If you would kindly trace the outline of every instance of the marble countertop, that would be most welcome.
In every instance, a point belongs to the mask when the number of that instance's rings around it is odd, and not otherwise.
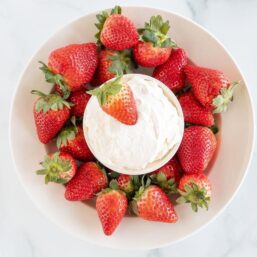
[[[103,0],[90,1],[86,0],[22,0],[0,0],[0,29],[1,33],[0,48],[1,85],[0,104],[1,108],[0,131],[0,158],[1,162],[0,185],[0,257],[37,257],[100,256],[115,256],[154,257],[178,256],[217,257],[248,257],[257,256],[257,173],[254,168],[257,164],[256,148],[254,152],[254,157],[247,176],[238,194],[226,210],[212,223],[206,228],[197,234],[182,242],[165,248],[142,252],[124,252],[94,246],[74,238],[64,232],[52,223],[36,209],[17,179],[11,159],[8,143],[8,120],[11,98],[19,75],[30,57],[44,40],[66,23],[78,16],[100,9],[114,6],[115,4],[126,5],[138,5],[138,0],[123,1]],[[174,11],[186,16],[201,24],[216,36],[233,55],[248,80],[255,104],[257,103],[257,92],[256,88],[257,74],[256,70],[257,64],[257,36],[256,32],[257,22],[257,0],[170,0],[164,1],[142,0],[139,5],[148,5]]]

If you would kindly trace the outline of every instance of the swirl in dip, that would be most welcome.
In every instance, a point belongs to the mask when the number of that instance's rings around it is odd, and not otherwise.
[[[159,81],[149,76],[137,74],[124,75],[122,80],[130,86],[136,102],[138,114],[138,119],[136,124],[131,126],[123,124],[111,116],[105,113],[100,107],[96,97],[92,97],[87,105],[84,116],[83,124],[85,136],[90,149],[98,160],[108,167],[120,172],[127,169],[138,171],[145,168],[150,164],[161,159],[177,144],[181,141],[182,134],[181,127],[182,118],[178,114],[177,110],[173,104],[164,93]]]

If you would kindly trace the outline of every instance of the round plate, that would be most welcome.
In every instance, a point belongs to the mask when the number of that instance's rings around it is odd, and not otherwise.
[[[150,222],[134,217],[125,217],[113,236],[108,237],[104,235],[94,207],[89,204],[78,202],[69,202],[64,199],[64,187],[53,183],[46,186],[41,176],[37,176],[34,171],[39,168],[39,164],[46,152],[45,147],[38,141],[33,118],[32,110],[35,97],[29,93],[33,89],[49,92],[50,88],[45,81],[42,73],[39,69],[38,60],[46,62],[49,54],[53,49],[72,43],[79,43],[91,41],[95,41],[94,36],[96,30],[94,26],[96,13],[86,15],[70,23],[55,34],[41,46],[28,64],[20,79],[13,99],[10,123],[10,140],[13,157],[20,178],[24,187],[34,202],[44,214],[56,224],[77,237],[98,245],[122,249],[147,249],[156,248],[176,242],[194,233],[215,218],[231,200],[237,191],[246,173],[251,158],[254,139],[254,118],[250,95],[245,80],[238,67],[230,55],[216,39],[200,26],[189,20],[176,14],[158,9],[143,7],[123,7],[123,13],[132,19],[138,27],[143,27],[145,21],[149,21],[150,16],[159,14],[165,19],[170,20],[172,36],[179,46],[186,50],[190,58],[195,64],[221,70],[232,80],[241,80],[243,85],[236,90],[233,102],[226,113],[222,114],[222,124],[220,133],[222,137],[216,159],[211,163],[209,176],[213,186],[213,196],[209,211],[202,210],[196,215],[190,210],[190,206],[182,205],[176,207],[179,219],[176,224],[170,224]]]

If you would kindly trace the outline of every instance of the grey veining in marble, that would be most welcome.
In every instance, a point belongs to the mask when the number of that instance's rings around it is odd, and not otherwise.
[[[11,99],[17,79],[27,61],[43,41],[64,24],[78,16],[86,13],[118,4],[129,5],[135,5],[140,2],[133,0],[128,1],[98,0],[92,1],[86,0],[0,0],[0,63],[1,84],[0,103],[1,113],[0,128],[0,257],[64,257],[68,256],[89,257],[96,256],[103,257],[107,256],[162,257],[185,257],[189,256],[206,257],[250,257],[257,256],[257,171],[257,153],[255,148],[254,157],[248,175],[238,194],[230,205],[215,221],[202,231],[181,243],[164,248],[143,252],[125,252],[97,247],[78,240],[65,233],[49,221],[35,208],[17,179],[11,159],[8,144],[8,117]],[[253,95],[254,102],[257,103],[257,47],[257,0],[251,0],[158,0],[142,0],[139,4],[169,9],[191,18],[205,27],[222,41],[238,62],[248,81]]]

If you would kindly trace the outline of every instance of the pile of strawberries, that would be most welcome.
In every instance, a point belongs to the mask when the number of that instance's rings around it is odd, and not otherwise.
[[[85,201],[96,197],[96,209],[105,234],[110,235],[114,232],[127,211],[130,215],[134,214],[146,220],[173,223],[177,221],[178,217],[174,209],[174,204],[190,203],[194,212],[200,207],[208,208],[211,195],[211,187],[208,179],[204,172],[214,155],[217,145],[216,137],[213,131],[215,127],[215,114],[226,110],[228,105],[232,100],[233,92],[238,83],[231,83],[222,72],[189,64],[187,55],[184,49],[178,47],[167,35],[170,27],[168,21],[164,22],[161,16],[153,16],[144,28],[137,29],[130,19],[121,14],[121,7],[115,7],[110,13],[104,12],[97,15],[98,22],[95,26],[100,30],[96,35],[97,43],[91,43],[73,44],[57,49],[50,53],[47,65],[41,62],[46,81],[54,86],[48,95],[33,89],[32,93],[39,96],[34,105],[33,111],[38,137],[41,143],[46,144],[54,141],[57,148],[56,152],[47,154],[41,163],[42,167],[37,173],[45,176],[45,183],[52,182],[60,183],[65,185],[65,198],[70,201]],[[185,129],[181,145],[175,157],[158,170],[143,176],[131,176],[109,170],[97,161],[89,149],[85,140],[81,123],[86,105],[92,95],[97,97],[103,110],[116,119],[130,126],[137,122],[137,113],[136,106],[131,89],[120,83],[122,74],[131,73],[139,66],[154,67],[152,76],[167,85],[177,96],[183,110],[185,122]],[[97,87],[105,83],[103,87]],[[105,82],[113,78],[110,82]]]

